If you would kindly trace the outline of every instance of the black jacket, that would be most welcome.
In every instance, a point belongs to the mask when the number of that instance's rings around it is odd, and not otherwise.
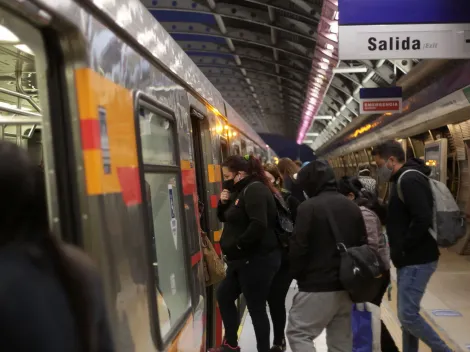
[[[70,307],[67,295],[49,257],[38,247],[30,244],[16,243],[0,248],[0,316],[0,329],[1,351],[12,352],[57,352],[61,351],[74,352],[81,351],[80,346],[82,342],[79,337],[73,311]],[[75,278],[76,276],[86,288],[85,293],[88,306],[81,309],[89,310],[87,320],[94,351],[111,352],[115,350],[111,338],[111,330],[107,320],[104,297],[101,281],[97,271],[90,259],[80,251],[70,246],[62,246]]]
[[[316,160],[304,167],[298,175],[298,181],[310,198],[302,203],[298,208],[294,232],[290,242],[290,250],[289,257],[291,273],[298,283],[299,289],[306,292],[318,292],[339,291],[344,289],[339,280],[340,255],[328,219],[328,214],[332,214],[337,223],[337,227],[342,235],[342,241],[347,247],[361,245],[366,243],[366,229],[360,208],[353,202],[337,192],[336,180],[333,171],[327,162],[323,160]]]
[[[303,193],[303,189],[296,179],[291,178],[290,176],[286,176],[283,181],[284,181],[284,188],[290,192],[292,196],[296,198],[299,202],[300,203],[304,201],[305,201],[305,197]]]
[[[387,228],[387,233],[389,238],[392,262],[398,268],[411,265],[425,264],[438,260],[439,256],[439,250],[436,242],[428,230],[432,226],[433,208],[433,197],[429,183],[426,177],[415,172],[410,172],[403,176],[400,184],[405,202],[403,203],[398,196],[397,183],[398,179],[403,172],[409,169],[416,169],[428,176],[431,171],[421,159],[412,158],[407,161],[404,166],[393,175],[390,180],[393,184],[389,200]]]
[[[266,254],[279,247],[278,241],[274,231],[277,213],[275,201],[270,189],[265,185],[260,182],[253,183],[257,180],[252,177],[248,177],[236,183],[228,203],[223,204],[219,201],[217,212],[219,220],[224,223],[224,227],[220,243],[224,255],[230,260],[249,258],[255,255],[261,255]],[[249,188],[244,192],[245,187]]]
[[[282,189],[281,192],[282,196],[288,207],[292,217],[292,220],[295,224],[295,222],[297,215],[297,209],[300,203],[300,202],[297,198],[292,195],[292,193],[285,189]]]

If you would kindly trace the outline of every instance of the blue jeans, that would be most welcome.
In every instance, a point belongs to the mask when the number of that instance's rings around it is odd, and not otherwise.
[[[418,352],[419,340],[421,340],[430,347],[433,352],[447,352],[451,350],[420,314],[420,304],[424,294],[427,285],[432,275],[436,270],[437,266],[437,262],[434,262],[425,264],[408,266],[398,269],[398,317],[402,326],[403,346],[403,352]]]

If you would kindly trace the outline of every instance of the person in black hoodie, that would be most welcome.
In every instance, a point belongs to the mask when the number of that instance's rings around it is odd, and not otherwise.
[[[239,351],[237,333],[239,325],[237,309],[235,303],[236,299],[243,293],[253,322],[257,343],[257,352],[268,352],[270,348],[270,325],[266,307],[267,300],[272,281],[280,266],[281,258],[280,248],[275,231],[277,212],[276,204],[273,194],[278,192],[267,179],[259,161],[252,156],[241,157],[236,154],[227,158],[222,165],[224,179],[222,192],[217,211],[219,220],[225,224],[220,242],[227,266],[226,278],[221,282],[217,291],[217,298],[225,330],[225,339],[221,346],[212,350],[218,352]]]
[[[294,297],[288,320],[287,335],[292,352],[303,352],[312,351],[313,341],[326,327],[328,350],[339,352],[351,352],[352,348],[351,318],[352,302],[348,294],[339,280],[340,260],[340,253],[337,247],[337,242],[331,228],[330,219],[336,222],[339,231],[342,235],[341,241],[348,247],[361,245],[367,243],[365,224],[359,207],[337,191],[337,185],[334,172],[326,160],[316,160],[302,168],[297,177],[298,182],[309,197],[297,208],[297,216],[293,235],[290,241],[289,263],[292,276],[297,280],[299,291]]]
[[[286,297],[293,279],[289,271],[288,256],[288,248],[282,250],[282,257],[281,266],[279,270],[276,274],[273,280],[268,298],[268,302],[271,318],[273,325],[274,337],[273,346],[270,352],[281,352],[286,351],[285,329],[286,323],[286,310],[285,305]],[[275,164],[267,164],[263,166],[268,180],[277,188],[282,195],[284,200],[288,207],[294,223],[297,215],[297,209],[300,203],[289,191],[283,188],[283,180],[279,171]]]
[[[374,154],[389,171],[391,181],[394,185],[390,193],[388,210],[387,233],[389,238],[392,262],[397,269],[398,303],[398,317],[402,326],[403,334],[403,352],[417,352],[420,339],[436,352],[451,350],[420,314],[420,304],[427,285],[433,273],[435,272],[440,254],[437,243],[429,231],[432,226],[433,216],[433,196],[427,176],[432,172],[420,159],[412,158],[405,162],[405,152],[397,141],[390,140],[374,148]],[[415,170],[420,172],[408,172],[401,178],[400,187],[403,194],[404,202],[400,200],[396,183],[400,176],[407,170]]]

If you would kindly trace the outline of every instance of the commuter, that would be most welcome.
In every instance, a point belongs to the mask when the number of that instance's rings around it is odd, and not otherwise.
[[[377,185],[375,179],[371,177],[371,173],[369,169],[367,168],[362,168],[364,169],[360,170],[358,174],[359,180],[365,189],[369,192],[375,195],[378,195]]]
[[[288,249],[283,249],[282,256],[281,265],[273,280],[268,298],[268,302],[271,319],[273,324],[274,336],[273,346],[270,351],[277,352],[281,352],[286,351],[285,329],[286,325],[286,310],[285,305],[286,297],[293,279],[289,271],[288,258]],[[268,179],[281,193],[291,213],[294,224],[297,213],[297,208],[300,203],[291,193],[283,188],[283,181],[280,172],[275,164],[266,164],[264,168]]]
[[[277,191],[273,185],[269,182],[259,161],[253,157],[229,156],[222,165],[224,181],[223,188],[218,206],[218,218],[225,223],[220,243],[227,266],[226,278],[221,282],[217,291],[217,298],[225,330],[225,339],[221,346],[212,350],[218,352],[239,351],[237,333],[239,322],[235,300],[243,293],[253,322],[257,343],[257,352],[268,352],[270,348],[270,324],[266,309],[267,300],[272,281],[280,266],[281,260],[280,248],[275,231],[277,215],[276,203],[273,196]]]
[[[26,152],[12,143],[0,141],[0,190],[2,197],[0,204],[0,278],[0,336],[2,351],[29,352],[67,351],[74,352],[114,351],[106,315],[104,298],[99,277],[90,260],[80,251],[57,240],[49,231],[44,175],[39,167],[33,165]]]
[[[371,248],[378,253],[383,266],[383,270],[381,279],[383,283],[377,297],[370,302],[376,306],[380,307],[384,295],[390,284],[390,254],[386,238],[383,234],[382,228],[386,223],[386,219],[387,215],[385,206],[380,203],[376,195],[365,188],[360,179],[346,176],[339,180],[338,185],[339,192],[355,202],[361,209],[366,227],[368,243]],[[379,338],[382,352],[398,352],[398,349],[391,335],[383,321],[381,319],[381,333]]]
[[[408,172],[401,178],[400,185],[403,194],[404,202],[400,200],[396,186],[391,191],[388,210],[387,233],[389,237],[392,261],[397,269],[398,303],[398,316],[403,332],[403,352],[417,352],[420,339],[436,352],[451,350],[427,322],[420,316],[420,304],[429,281],[436,269],[440,253],[436,241],[429,231],[433,222],[433,197],[429,183],[426,177],[417,172]],[[431,171],[420,159],[412,158],[405,162],[405,152],[397,141],[388,141],[374,148],[374,153],[378,162],[389,170],[384,175],[390,174],[390,182],[396,183],[401,174],[410,169],[415,169],[428,176]]]
[[[298,159],[293,162],[300,168],[302,167],[302,162]]]
[[[296,164],[289,158],[281,158],[278,163],[278,168],[283,178],[284,188],[291,192],[291,194],[301,202],[302,202],[306,199],[301,187],[298,184],[296,180],[300,167]]]
[[[365,243],[366,230],[361,211],[357,205],[338,193],[335,175],[327,161],[315,160],[301,170],[297,179],[299,184],[310,198],[299,205],[293,236],[290,242],[289,262],[291,273],[298,284],[299,292],[295,295],[288,319],[287,335],[292,352],[311,352],[314,348],[313,341],[326,327],[328,351],[351,352],[352,348],[351,318],[352,302],[348,294],[339,280],[340,260],[340,253],[328,218],[332,216],[337,220],[337,228],[343,236],[342,241],[347,247],[359,246]]]

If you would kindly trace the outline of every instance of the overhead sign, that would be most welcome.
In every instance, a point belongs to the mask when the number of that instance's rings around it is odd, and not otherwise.
[[[464,0],[339,0],[338,4],[339,16],[339,59],[343,60],[372,59],[428,59],[432,58],[455,59],[470,58],[470,1]]]
[[[391,87],[389,88],[360,88],[360,114],[397,113],[402,112],[402,87]]]

